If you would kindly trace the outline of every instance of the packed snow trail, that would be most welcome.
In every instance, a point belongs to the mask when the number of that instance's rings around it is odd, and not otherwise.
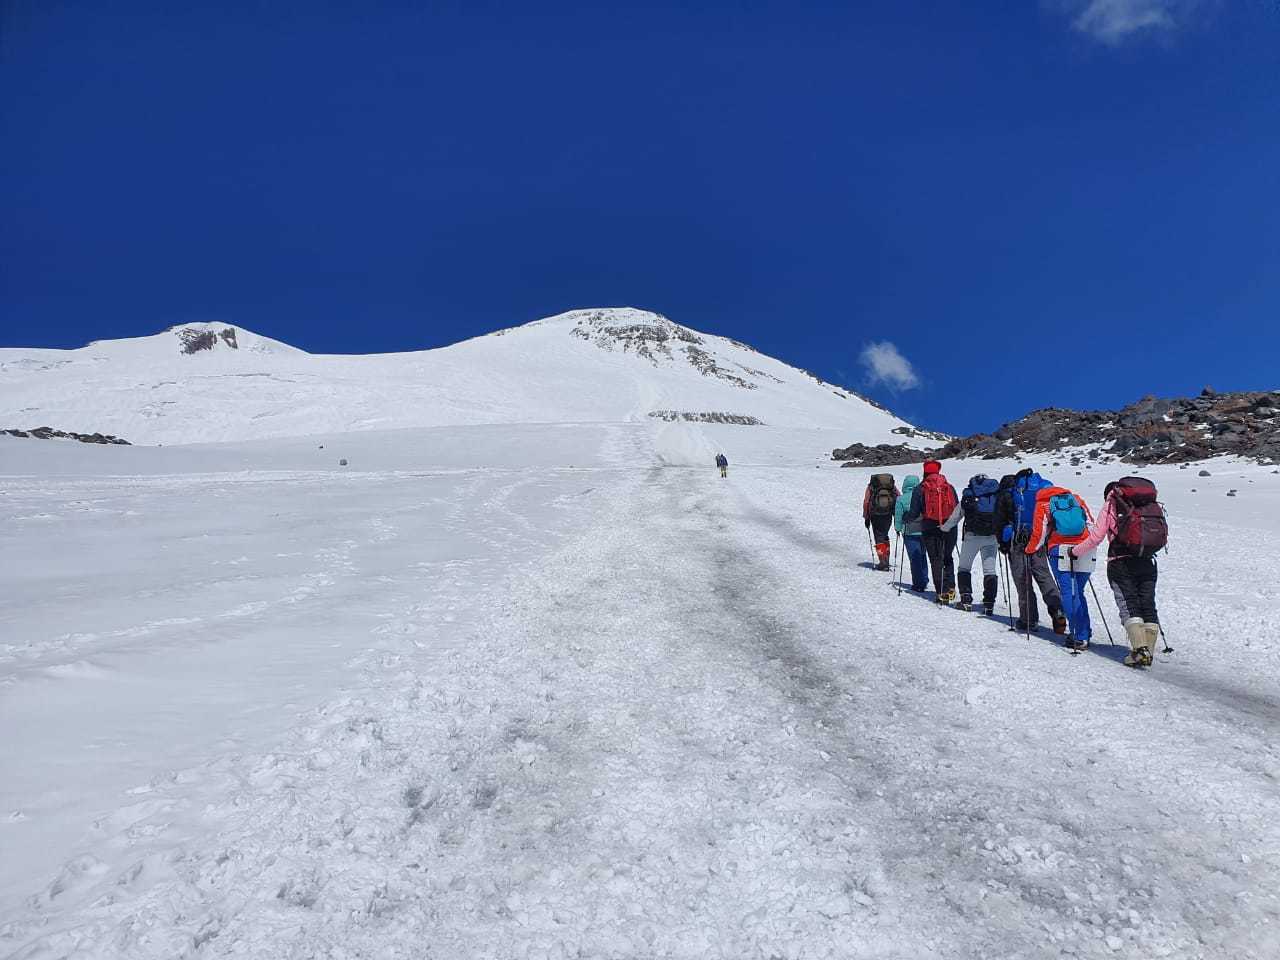
[[[371,658],[362,683],[367,692],[334,703],[286,749],[227,766],[225,797],[205,809],[206,830],[176,848],[153,847],[122,877],[92,877],[95,864],[69,865],[62,884],[99,884],[75,911],[59,912],[52,889],[33,917],[0,932],[22,957],[98,956],[419,957],[611,956],[738,957],[1267,957],[1275,954],[1280,868],[1277,719],[1268,695],[1211,668],[1187,669],[1195,648],[1137,675],[1103,654],[1071,658],[1045,640],[1026,641],[990,621],[893,595],[886,576],[867,570],[846,478],[796,470],[734,470],[725,482],[706,468],[610,472],[610,504],[552,559],[526,567],[511,588],[485,593],[491,614],[468,626],[471,641],[425,670],[411,633],[434,614],[408,601],[388,620],[404,642]],[[166,813],[129,825],[140,837]],[[1169,598],[1183,624],[1195,619]]]

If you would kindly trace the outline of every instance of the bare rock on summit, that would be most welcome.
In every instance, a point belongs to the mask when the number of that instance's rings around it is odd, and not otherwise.
[[[185,354],[191,355],[202,351],[209,351],[215,348],[219,340],[232,349],[238,349],[235,329],[230,327],[225,328],[220,331],[187,327],[176,331],[181,344],[181,351]]]

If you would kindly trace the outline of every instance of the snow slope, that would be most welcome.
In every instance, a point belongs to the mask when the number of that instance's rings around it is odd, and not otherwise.
[[[1215,461],[1210,479],[1173,468],[1151,469],[1173,516],[1174,548],[1161,564],[1161,606],[1174,649],[1146,673],[1124,669],[1102,630],[1085,656],[895,591],[873,570],[857,511],[867,473],[813,459],[816,431],[628,422],[612,424],[476,426],[177,448],[101,448],[0,438],[0,849],[0,957],[448,957],[1271,958],[1280,939],[1280,623],[1258,563],[1280,550],[1280,478],[1259,466]],[[731,475],[666,465],[701,447],[727,450]],[[1105,478],[1035,463],[1097,502]],[[1007,464],[947,464],[953,480]]]
[[[701,334],[652,313],[626,308],[575,311],[439,349],[412,353],[358,356],[315,356],[238,328],[201,323],[138,339],[99,342],[77,350],[0,349],[0,427],[25,429],[45,425],[59,429],[113,434],[143,445],[238,440],[411,427],[540,422],[614,422],[649,419],[650,415],[731,415],[781,427],[827,428],[840,431],[842,445],[854,439],[869,443],[903,440],[890,431],[907,424],[861,398],[726,338]],[[208,347],[187,353],[183,345],[203,337]]]

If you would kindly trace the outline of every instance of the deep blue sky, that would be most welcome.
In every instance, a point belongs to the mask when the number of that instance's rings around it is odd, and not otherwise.
[[[1036,0],[992,2],[581,4],[309,2],[208,3],[0,0],[0,345],[78,346],[91,339],[146,334],[188,320],[227,320],[316,352],[364,352],[431,347],[578,306],[633,304],[735,339],[876,396],[912,419],[957,433],[985,429],[1043,404],[1117,406],[1146,393],[1280,387],[1280,12],[1271,0]],[[868,342],[889,339],[914,366],[922,385],[897,392],[868,382],[858,357]]]

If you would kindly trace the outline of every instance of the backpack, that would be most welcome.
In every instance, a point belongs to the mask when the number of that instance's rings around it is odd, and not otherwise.
[[[1012,493],[1015,528],[1025,533],[1030,531],[1033,523],[1036,505],[1036,494],[1041,490],[1054,485],[1034,471],[1028,470],[1018,475]]]
[[[949,519],[957,504],[956,493],[941,473],[928,475],[921,483],[923,506],[923,518],[940,524]]]
[[[1067,492],[1054,495],[1048,499],[1048,508],[1054,529],[1059,537],[1070,538],[1084,536],[1087,528],[1087,518],[1081,503],[1074,494]]]
[[[893,514],[896,505],[897,495],[893,476],[889,474],[877,474],[872,476],[870,482],[873,491],[869,510],[872,515],[883,516]]]
[[[1117,518],[1116,531],[1111,543],[1110,554],[1117,555],[1143,557],[1150,556],[1167,546],[1168,538],[1167,516],[1162,505],[1157,501],[1158,491],[1150,481],[1139,477],[1126,477],[1118,480],[1113,490]]]
[[[967,534],[982,535],[992,535],[995,531],[995,515],[997,495],[1000,489],[1000,482],[980,474],[971,479],[960,499],[965,518],[965,529]]]

